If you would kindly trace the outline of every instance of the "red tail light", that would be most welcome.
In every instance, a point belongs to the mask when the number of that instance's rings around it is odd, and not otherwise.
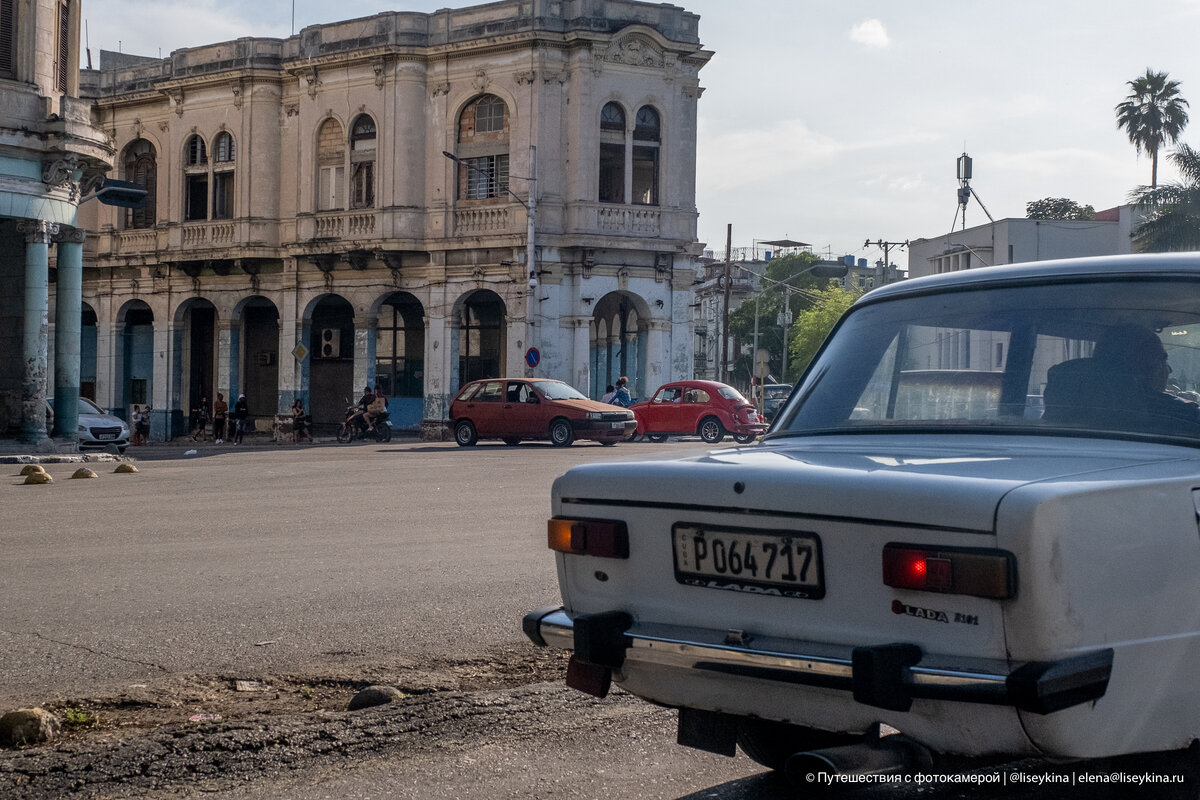
[[[628,535],[626,522],[609,520],[580,520],[555,518],[548,521],[548,545],[550,549],[563,553],[591,555],[601,557],[625,559],[629,556]]]
[[[883,582],[890,587],[922,591],[939,592],[1002,599],[1014,597],[1016,589],[1015,559],[1010,552],[994,549],[958,548],[935,548],[889,542],[883,550]]]

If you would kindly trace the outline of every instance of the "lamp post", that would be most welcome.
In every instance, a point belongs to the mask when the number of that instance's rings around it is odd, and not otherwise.
[[[529,145],[529,177],[511,175],[507,177],[526,180],[528,184],[528,201],[524,200],[515,193],[505,183],[504,190],[527,210],[526,253],[526,265],[529,272],[526,311],[526,329],[525,342],[527,350],[533,346],[533,314],[535,306],[534,295],[538,285],[538,273],[536,263],[535,234],[536,228],[536,146]],[[461,166],[486,176],[487,172],[476,167],[467,161],[447,151],[442,151],[443,156]],[[525,360],[525,377],[533,377],[533,367]]]

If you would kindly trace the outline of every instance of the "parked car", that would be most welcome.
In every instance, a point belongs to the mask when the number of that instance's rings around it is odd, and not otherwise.
[[[890,284],[864,296],[843,316],[761,444],[684,460],[577,466],[554,482],[548,544],[556,552],[562,606],[529,613],[524,628],[534,643],[573,650],[566,683],[602,697],[611,681],[654,703],[679,708],[679,743],[732,756],[738,742],[748,756],[804,784],[808,774],[900,771],[1038,757],[1064,761],[1153,752],[1195,761],[1200,730],[1200,607],[1196,590],[1200,567],[1200,407],[1170,393],[1195,390],[1200,376],[1200,253],[1085,259],[969,270]]]
[[[550,379],[499,378],[474,381],[464,386],[451,404],[450,413],[456,443],[462,446],[472,446],[480,439],[500,439],[511,446],[524,439],[549,439],[555,446],[567,446],[577,439],[590,439],[607,446],[631,438],[637,425],[633,413],[627,409],[591,400],[566,383]]]
[[[105,411],[88,398],[79,397],[78,402],[78,445],[80,449],[95,449],[115,445],[120,453],[124,453],[130,442],[130,432],[127,422]],[[47,402],[47,419],[48,429],[52,426],[54,399],[50,398]]]
[[[770,424],[786,401],[794,385],[786,384],[764,384],[763,389],[763,417],[765,422]]]
[[[653,442],[663,442],[671,435],[699,435],[707,443],[719,443],[728,432],[739,442],[747,443],[763,433],[767,427],[759,417],[753,405],[733,387],[715,381],[693,380],[672,382],[661,386],[650,399],[633,405],[631,409],[637,419],[637,434],[646,436]]]

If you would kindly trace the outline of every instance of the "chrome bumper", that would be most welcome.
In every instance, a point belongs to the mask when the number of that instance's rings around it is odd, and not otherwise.
[[[1052,661],[1027,662],[1012,668],[1004,661],[958,659],[948,664],[923,654],[917,646],[903,643],[853,648],[746,635],[739,631],[724,632],[662,625],[632,624],[628,615],[618,612],[571,617],[561,608],[539,608],[524,617],[523,630],[535,644],[574,651],[573,660],[616,671],[629,664],[652,664],[668,668],[721,673],[726,675],[850,691],[859,703],[906,712],[914,699],[935,699],[1009,706],[1044,715],[1103,697],[1112,670],[1113,650],[1103,649]]]

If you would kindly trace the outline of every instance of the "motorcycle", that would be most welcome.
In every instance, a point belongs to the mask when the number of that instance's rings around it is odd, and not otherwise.
[[[365,420],[360,414],[358,406],[351,405],[347,407],[346,418],[339,428],[336,434],[336,440],[340,443],[348,443],[357,439],[364,441],[371,438],[380,443],[389,443],[393,435],[388,412],[377,415],[373,430],[368,430]]]

